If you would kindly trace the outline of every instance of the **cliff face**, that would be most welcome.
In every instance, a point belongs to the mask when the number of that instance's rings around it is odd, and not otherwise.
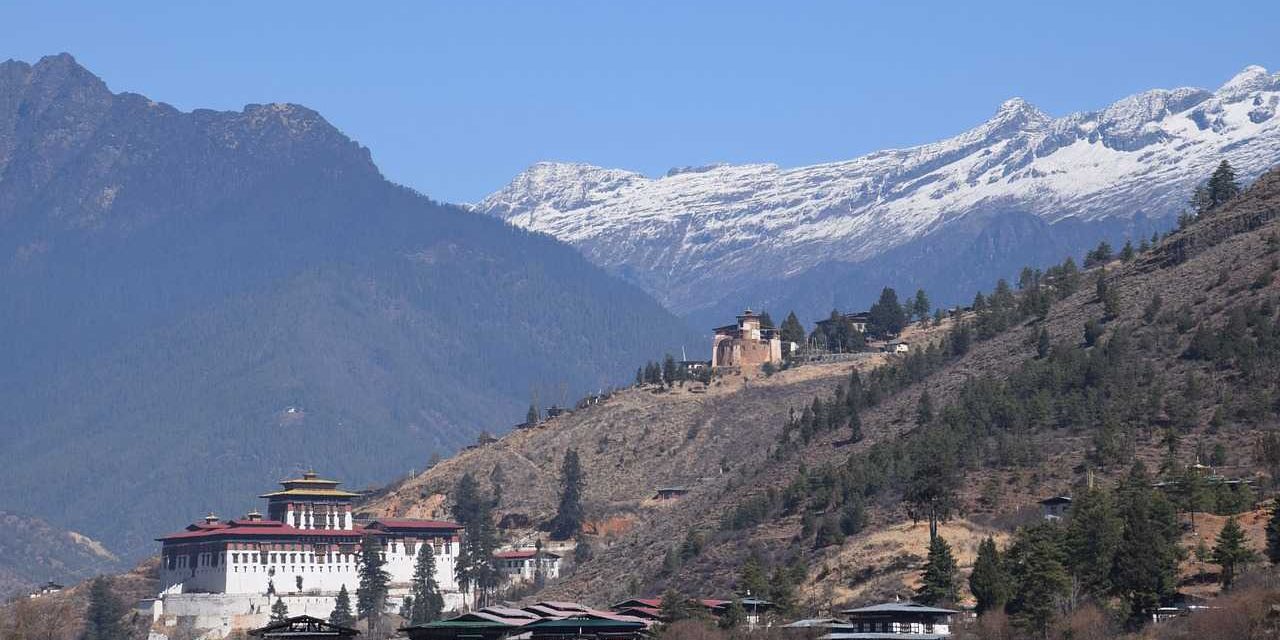
[[[612,278],[558,241],[439,203],[383,179],[366,150],[305,107],[285,104],[249,105],[239,112],[181,111],[138,95],[115,93],[66,54],[32,64],[0,63],[0,361],[0,453],[10,506],[92,536],[129,559],[153,550],[152,538],[207,512],[243,513],[280,477],[313,465],[358,487],[388,480],[462,446],[482,430],[501,431],[522,417],[532,389],[545,397],[600,389],[645,360],[695,343],[683,324],[636,288]]]

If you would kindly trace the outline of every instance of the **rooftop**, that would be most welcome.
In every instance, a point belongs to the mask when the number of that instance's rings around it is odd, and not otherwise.
[[[844,610],[840,612],[847,615],[877,613],[923,613],[943,615],[955,614],[959,611],[933,607],[913,602],[895,602],[879,604],[858,608]]]

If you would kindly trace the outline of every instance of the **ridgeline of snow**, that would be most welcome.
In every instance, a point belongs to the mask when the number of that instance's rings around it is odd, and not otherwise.
[[[1013,209],[1034,214],[1051,223],[1072,217],[1088,221],[1145,214],[1149,219],[1177,215],[1194,187],[1223,158],[1230,160],[1242,178],[1251,178],[1280,161],[1280,76],[1251,65],[1214,92],[1196,88],[1158,89],[1130,96],[1098,111],[1052,118],[1018,97],[1004,102],[991,120],[951,139],[910,148],[881,151],[847,161],[789,169],[770,164],[722,165],[674,170],[659,178],[576,163],[537,163],[472,208],[574,244],[596,263],[631,276],[674,310],[689,309],[723,278],[774,280],[799,273],[826,261],[863,261],[918,237],[936,232],[970,212]]]

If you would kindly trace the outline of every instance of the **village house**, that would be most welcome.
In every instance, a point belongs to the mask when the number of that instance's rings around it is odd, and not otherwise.
[[[681,486],[673,486],[669,487],[662,487],[658,488],[653,499],[659,501],[675,500],[681,498],[689,492],[688,488]]]
[[[893,602],[841,611],[847,619],[846,623],[832,624],[830,633],[821,636],[821,640],[865,640],[890,638],[897,634],[915,640],[941,640],[951,636],[951,618],[959,612],[952,610],[928,606],[912,602]]]
[[[780,364],[783,359],[783,345],[776,329],[761,327],[761,316],[748,309],[743,314],[736,317],[738,323],[714,329],[711,366],[713,369],[726,368],[736,368],[742,370],[757,368],[767,364]]]
[[[866,335],[870,312],[857,312],[855,313],[840,314],[840,319],[849,326]],[[833,321],[831,318],[826,318],[815,323],[817,327],[825,333]]]
[[[533,549],[518,549],[514,550],[499,551],[494,554],[496,568],[512,583],[525,583],[534,581],[540,574],[543,580],[558,578],[560,574],[561,556],[555,553],[543,550]]]
[[[1072,499],[1067,496],[1053,496],[1040,501],[1043,520],[1060,520],[1065,517],[1072,503]]]
[[[909,351],[909,346],[906,342],[894,341],[885,344],[883,350],[888,353],[895,354],[907,354]]]
[[[652,621],[608,611],[601,611],[570,602],[544,601],[521,608],[498,606],[485,607],[449,619],[405,627],[399,630],[411,640],[459,640],[463,639],[488,640],[514,639],[547,640],[565,639],[588,640],[604,639],[631,640],[647,637]]]
[[[320,478],[312,471],[300,477],[283,481],[281,490],[266,494],[268,519],[256,512],[226,522],[213,514],[179,532],[161,537],[160,596],[153,605],[152,614],[155,619],[191,618],[197,627],[221,629],[226,632],[251,628],[266,622],[271,604],[282,598],[291,613],[328,618],[342,586],[352,595],[358,590],[360,557],[371,543],[386,561],[384,568],[391,575],[389,602],[398,602],[408,591],[418,554],[431,553],[446,608],[459,608],[464,602],[454,576],[454,564],[459,551],[461,526],[451,522],[403,519],[375,519],[362,526],[356,523],[351,507],[357,494],[338,489],[339,482]]]
[[[248,631],[248,636],[267,640],[339,640],[356,637],[361,633],[354,629],[332,624],[322,619],[306,615],[289,617],[282,621],[269,624],[264,627]]]

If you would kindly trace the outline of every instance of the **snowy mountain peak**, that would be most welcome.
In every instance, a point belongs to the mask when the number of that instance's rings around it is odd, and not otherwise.
[[[1006,211],[1035,217],[1048,226],[1070,219],[1074,225],[1124,226],[1137,219],[1170,220],[1182,210],[1192,189],[1224,157],[1247,179],[1280,162],[1280,77],[1250,66],[1214,92],[1196,88],[1155,89],[1130,95],[1100,109],[1053,118],[1020,97],[1004,101],[990,120],[951,138],[914,147],[881,151],[846,161],[786,169],[770,164],[730,165],[677,169],[653,180],[635,172],[571,163],[538,163],[472,208],[575,244],[594,262],[627,275],[678,312],[708,305],[708,291],[725,296],[725,276],[750,297],[753,287],[790,278],[833,262],[863,263],[909,243],[948,236],[945,230],[980,228],[986,218]]]
[[[1013,97],[1003,102],[989,123],[993,124],[1010,125],[1025,129],[1034,129],[1051,122],[1052,118],[1021,97]]]
[[[1280,73],[1274,74],[1269,74],[1266,68],[1258,65],[1251,65],[1246,67],[1221,86],[1215,94],[1227,101],[1242,99],[1255,92],[1280,89]]]

